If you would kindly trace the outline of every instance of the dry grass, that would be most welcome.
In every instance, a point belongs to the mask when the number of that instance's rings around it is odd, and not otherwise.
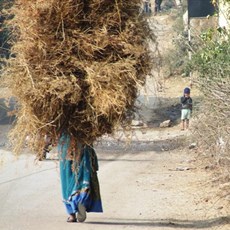
[[[17,116],[17,122],[11,134],[11,139],[14,144],[16,153],[20,150],[29,135],[29,145],[34,151],[41,152],[44,145],[44,135],[48,134],[54,140],[63,132],[67,132],[78,141],[89,144],[106,133],[110,133],[123,122],[128,120],[128,116],[133,109],[138,90],[138,86],[144,84],[146,75],[150,73],[151,67],[151,61],[146,40],[151,35],[146,20],[139,14],[140,0],[127,1],[117,0],[16,0],[14,5],[8,13],[15,16],[6,23],[11,30],[12,44],[11,57],[8,61],[5,71],[5,76],[7,84],[19,101],[20,106]]]
[[[208,79],[203,79],[206,81],[200,81],[199,83],[201,87],[205,88],[204,93],[205,93],[204,98],[199,109],[201,112],[199,115],[198,123],[196,124],[195,131],[198,135],[198,137],[200,144],[204,148],[203,154],[211,156],[211,161],[213,161],[221,167],[225,171],[227,170],[229,176],[230,171],[229,170],[230,159],[229,157],[230,141],[230,127],[229,123],[230,111],[229,107],[230,103],[229,97],[230,87],[230,81],[229,77],[221,79],[222,78],[216,74],[216,79],[212,79],[212,81],[208,82]],[[215,73],[212,74],[215,75]]]
[[[202,63],[199,58],[198,60],[202,68],[200,72],[202,75],[196,80],[199,86],[204,95],[199,110],[198,120],[194,130],[197,136],[200,148],[200,154],[205,156],[214,175],[214,180],[216,187],[220,189],[219,196],[229,198],[230,194],[229,192],[230,186],[230,157],[229,153],[230,147],[230,125],[229,121],[230,113],[230,75],[229,60],[230,62],[229,53],[229,39],[227,40],[222,40],[218,41],[218,45],[212,46],[206,51],[211,55],[210,61]],[[211,52],[214,52],[213,57]],[[216,50],[213,48],[216,47]]]

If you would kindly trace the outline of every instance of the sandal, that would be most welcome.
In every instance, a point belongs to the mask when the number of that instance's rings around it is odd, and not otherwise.
[[[86,219],[86,209],[84,205],[82,204],[78,204],[78,208],[77,219],[78,222],[84,222]]]
[[[73,223],[77,221],[76,218],[75,214],[70,214],[70,215],[67,219],[68,224],[69,223]]]

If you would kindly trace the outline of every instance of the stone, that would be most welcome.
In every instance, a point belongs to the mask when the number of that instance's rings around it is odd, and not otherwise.
[[[142,121],[138,120],[132,120],[132,121],[131,125],[134,126],[144,126],[144,123]]]
[[[189,149],[193,149],[197,147],[197,144],[195,143],[193,143],[189,145]]]
[[[171,126],[171,120],[167,120],[165,121],[160,124],[160,128],[166,128]]]

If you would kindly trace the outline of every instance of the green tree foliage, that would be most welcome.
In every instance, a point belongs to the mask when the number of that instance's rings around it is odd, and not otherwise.
[[[200,74],[200,80],[204,80],[204,84],[212,82],[217,83],[224,79],[229,77],[230,59],[230,42],[229,35],[222,29],[218,29],[218,34],[219,35],[215,36],[215,31],[211,30],[201,35],[202,40],[204,41],[204,45],[202,49],[196,53],[193,57],[193,63],[192,65],[194,70],[198,71]]]

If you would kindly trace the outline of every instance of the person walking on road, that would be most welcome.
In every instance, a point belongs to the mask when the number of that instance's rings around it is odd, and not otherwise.
[[[155,0],[155,13],[162,11],[161,10],[161,6],[162,0]]]
[[[97,176],[98,166],[98,162],[96,154],[94,150],[91,146],[87,145],[77,144],[73,141],[73,137],[71,137],[67,134],[63,133],[59,139],[58,144],[58,149],[60,164],[60,170],[61,184],[63,200],[67,212],[69,216],[66,222],[84,222],[86,219],[86,212],[103,212],[102,208],[102,204],[100,195],[99,184]]]
[[[192,98],[190,96],[190,88],[185,88],[184,91],[184,96],[181,97],[181,103],[182,107],[181,114],[182,125],[181,129],[184,130],[185,128],[188,129],[189,127],[189,122],[191,115],[192,111],[192,107],[193,103]]]
[[[149,14],[151,13],[150,2],[150,0],[143,0],[143,5],[144,13]]]

